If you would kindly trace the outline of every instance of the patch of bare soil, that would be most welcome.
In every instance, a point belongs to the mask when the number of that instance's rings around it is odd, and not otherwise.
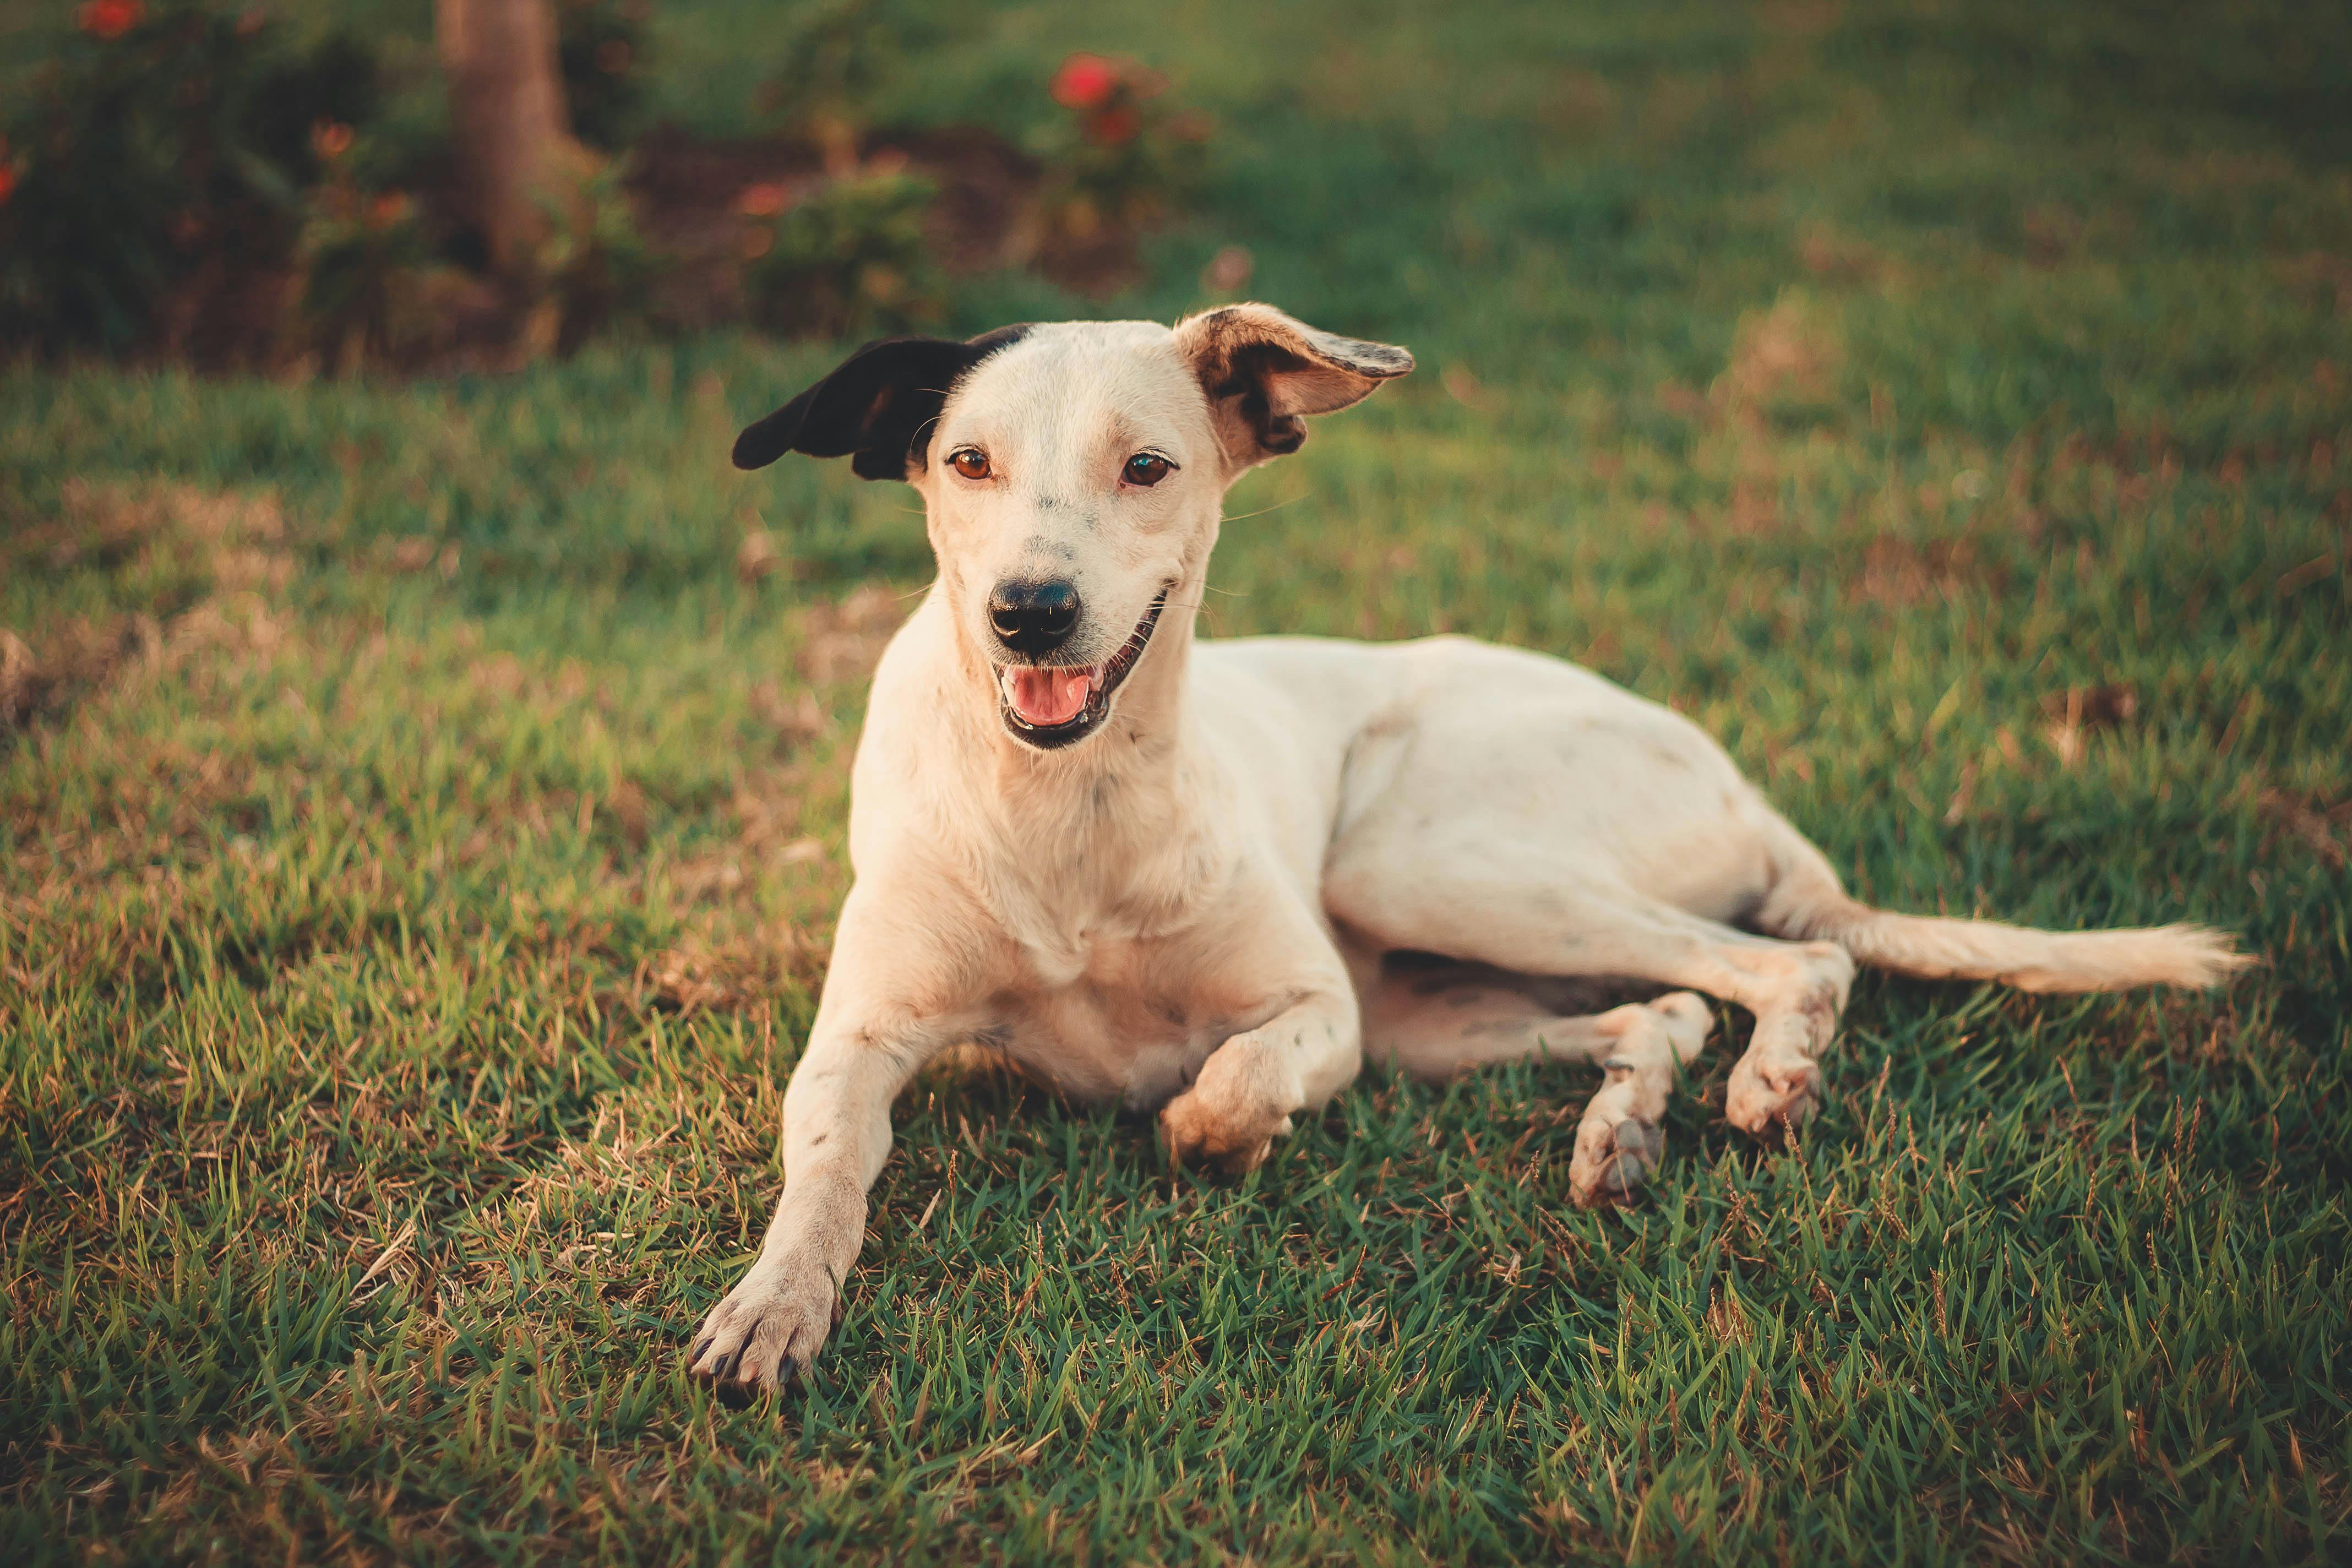
[[[867,584],[836,604],[814,609],[808,617],[808,635],[801,654],[802,671],[814,686],[824,687],[870,676],[888,641],[913,609],[916,601],[880,584]]]
[[[2352,864],[2352,798],[2325,807],[2280,789],[2265,789],[2259,797],[2258,807],[2275,836],[2282,834],[2295,840],[2330,868],[2342,870]]]
[[[1933,600],[1958,603],[1973,589],[2000,592],[2007,574],[1981,558],[1969,540],[1963,538],[1917,542],[1892,532],[1872,538],[1864,549],[1861,573],[1849,583],[1846,595],[1851,601],[1903,609]]]
[[[131,668],[160,666],[198,646],[242,637],[268,618],[257,597],[285,586],[294,564],[281,548],[285,525],[274,495],[211,491],[173,484],[136,487],[96,485],[77,479],[66,484],[58,515],[14,530],[0,547],[0,570],[54,575],[96,568],[124,588],[127,603],[110,612],[0,628],[0,744],[37,722],[59,721]],[[216,604],[219,596],[253,599],[252,604]]]

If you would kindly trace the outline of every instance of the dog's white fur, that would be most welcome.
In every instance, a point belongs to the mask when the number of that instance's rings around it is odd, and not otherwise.
[[[1285,637],[1200,643],[1192,629],[1227,486],[1244,469],[1297,443],[1297,417],[1349,404],[1412,363],[1400,352],[1329,338],[1260,305],[1180,323],[1083,323],[1034,329],[973,365],[910,448],[907,477],[923,494],[940,575],[881,660],[855,770],[850,845],[855,870],[816,1022],[784,1100],[784,1192],[758,1259],[696,1336],[695,1372],[754,1387],[788,1381],[824,1342],[865,1230],[867,1189],[886,1162],[894,1095],[942,1049],[981,1041],[1069,1093],[1153,1109],[1175,1160],[1243,1170],[1372,1060],[1431,1078],[1525,1056],[1575,1058],[1606,1069],[1577,1134],[1570,1183],[1583,1203],[1623,1197],[1656,1166],[1666,1093],[1711,1027],[1703,992],[1752,1011],[1757,1026],[1727,1089],[1727,1120],[1757,1134],[1803,1120],[1857,960],[1918,975],[1987,978],[2048,992],[2215,984],[2245,963],[2221,936],[2188,927],[2071,935],[1876,911],[1846,897],[1825,858],[1760,797],[1711,739],[1677,715],[1560,660],[1448,637],[1391,647]],[[1169,606],[1097,731],[1066,749],[1039,751],[1007,730],[986,599],[997,582],[1059,574],[1087,605],[1070,659],[1104,659],[1165,592]],[[1583,1017],[1554,1013],[1546,983],[1590,975],[1688,989]],[[1122,482],[1122,463],[1139,449],[1171,458],[1175,471],[1148,489]],[[969,447],[986,455],[989,477],[968,480],[941,458]],[[1454,967],[1400,964],[1398,953],[1444,955]]]

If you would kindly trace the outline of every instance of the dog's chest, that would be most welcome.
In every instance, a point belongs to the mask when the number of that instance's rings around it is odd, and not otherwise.
[[[1002,1047],[1025,1068],[1068,1094],[1087,1100],[1118,1100],[1138,1110],[1157,1107],[1190,1083],[1209,1054],[1238,1029],[1234,1004],[1192,959],[1192,944],[1175,940],[1114,936],[1085,939],[1023,953],[1025,983],[999,994]]]

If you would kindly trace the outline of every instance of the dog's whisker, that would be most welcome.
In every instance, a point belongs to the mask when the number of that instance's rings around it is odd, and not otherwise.
[[[1226,522],[1244,521],[1266,515],[1307,499],[1304,495],[1286,499],[1255,511],[1225,517],[1222,520]]]

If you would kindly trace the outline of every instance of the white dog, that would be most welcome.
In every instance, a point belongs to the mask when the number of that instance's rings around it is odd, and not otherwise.
[[[701,1326],[689,1364],[724,1385],[779,1386],[808,1364],[829,1333],[889,1145],[892,1099],[939,1052],[978,1042],[1071,1095],[1155,1109],[1172,1159],[1243,1171],[1372,1059],[1431,1079],[1521,1057],[1575,1058],[1605,1069],[1577,1134],[1570,1182],[1580,1203],[1622,1199],[1656,1168],[1667,1091],[1710,1030],[1703,992],[1753,1012],[1753,1039],[1728,1082],[1727,1119],[1759,1135],[1806,1119],[1857,959],[1913,975],[1992,979],[2042,992],[2215,984],[2246,963],[2221,935],[2187,927],[2071,934],[1883,912],[1847,898],[1826,859],[1764,801],[1707,736],[1675,714],[1555,658],[1448,637],[1386,647],[1291,637],[1200,643],[1192,629],[1226,489],[1243,471],[1302,445],[1305,417],[1344,408],[1413,366],[1403,350],[1328,335],[1259,304],[1183,321],[1013,327],[970,342],[878,342],[740,436],[734,461],[754,468],[788,452],[851,457],[856,474],[910,482],[923,496],[939,577],[881,660],[854,771],[849,891],[814,1026],[784,1099],[784,1191],[756,1263]],[[1548,1008],[1561,977],[1608,977],[1686,990],[1581,1017]]]

